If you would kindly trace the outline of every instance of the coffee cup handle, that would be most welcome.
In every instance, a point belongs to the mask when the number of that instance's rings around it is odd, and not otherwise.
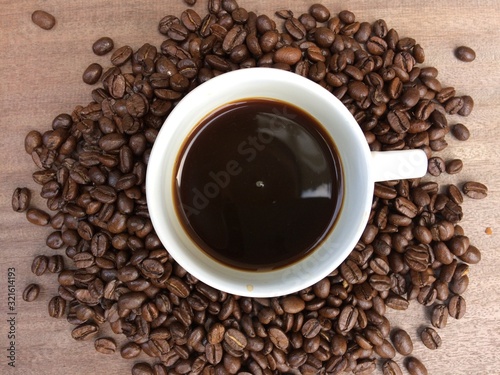
[[[428,166],[428,161],[425,151],[418,149],[412,150],[384,151],[372,151],[371,154],[373,176],[374,182],[386,181],[403,179],[420,178],[426,174]]]

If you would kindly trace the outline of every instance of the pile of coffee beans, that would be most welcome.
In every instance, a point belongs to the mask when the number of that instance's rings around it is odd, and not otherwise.
[[[298,16],[290,10],[278,10],[275,17],[246,10],[233,0],[208,0],[208,13],[202,16],[190,8],[178,16],[168,15],[159,21],[159,31],[167,37],[159,48],[146,43],[135,51],[127,45],[114,49],[113,40],[104,36],[92,46],[97,55],[111,53],[112,68],[105,70],[93,63],[85,72],[82,79],[90,85],[100,80],[103,85],[92,90],[92,102],[55,117],[51,129],[41,133],[33,129],[25,138],[25,147],[38,169],[32,177],[41,187],[40,195],[46,200],[47,210],[31,207],[28,189],[15,189],[12,201],[14,211],[25,212],[29,222],[53,228],[46,239],[48,255],[37,255],[31,267],[36,276],[48,272],[57,274],[60,292],[49,301],[49,316],[66,319],[74,327],[71,333],[75,340],[94,339],[95,350],[108,355],[118,350],[123,358],[135,358],[142,352],[151,357],[151,361],[134,363],[131,374],[337,374],[345,372],[371,374],[381,362],[383,374],[402,374],[400,366],[394,359],[397,353],[407,356],[403,363],[411,375],[428,374],[423,363],[412,356],[413,342],[406,331],[392,329],[386,309],[406,310],[412,300],[428,307],[431,320],[420,336],[425,346],[435,349],[442,345],[437,330],[445,328],[448,318],[461,319],[467,310],[463,295],[469,283],[469,266],[480,262],[481,254],[461,228],[463,194],[474,199],[487,197],[487,186],[470,180],[461,186],[441,186],[435,176],[460,172],[463,163],[457,159],[446,161],[438,153],[447,147],[446,137],[450,131],[459,140],[469,139],[469,131],[464,124],[448,124],[447,114],[470,115],[474,104],[472,98],[440,83],[437,68],[422,66],[425,56],[423,48],[411,37],[401,36],[383,20],[360,22],[348,9],[332,15],[324,5],[316,4]],[[297,293],[276,298],[247,298],[223,293],[199,281],[174,262],[152,228],[145,196],[145,175],[151,148],[166,117],[182,97],[196,86],[224,72],[251,67],[270,67],[293,71],[328,89],[347,106],[361,127],[372,150],[423,149],[429,157],[429,178],[376,183],[369,224],[347,260],[325,279]],[[114,338],[100,337],[101,325],[107,323],[116,335],[124,335],[128,342],[118,348]],[[23,299],[33,302],[40,289],[33,283],[26,288]]]

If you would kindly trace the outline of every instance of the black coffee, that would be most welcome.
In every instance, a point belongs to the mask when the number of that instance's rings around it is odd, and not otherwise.
[[[212,113],[201,122],[185,143],[178,159],[176,180],[174,184],[176,208],[186,230],[203,251],[222,263],[238,268],[255,270],[278,268],[301,259],[319,244],[332,227],[342,204],[343,182],[341,163],[334,143],[320,124],[312,117],[295,106],[283,102],[257,98],[228,104]]]

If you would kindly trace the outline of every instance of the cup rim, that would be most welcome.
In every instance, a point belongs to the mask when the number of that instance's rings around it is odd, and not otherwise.
[[[158,134],[150,155],[146,177],[146,197],[151,220],[159,238],[165,248],[180,265],[198,279],[211,286],[232,294],[255,297],[268,297],[289,294],[310,286],[328,275],[346,259],[360,238],[368,220],[373,192],[373,179],[369,165],[370,151],[363,134],[356,121],[349,111],[333,94],[309,79],[293,73],[271,68],[249,68],[226,73],[211,79],[191,91],[179,102],[166,119]],[[239,84],[246,82],[250,85],[256,86],[263,82],[285,85],[292,87],[304,87],[325,102],[329,102],[331,108],[342,116],[342,123],[348,124],[362,154],[364,172],[359,172],[367,183],[363,194],[359,198],[361,208],[358,213],[361,217],[354,226],[350,240],[346,243],[333,260],[319,255],[322,248],[328,245],[327,240],[310,254],[293,264],[290,273],[287,267],[269,271],[252,271],[240,270],[218,263],[218,267],[222,268],[225,272],[217,272],[207,255],[203,252],[204,257],[193,259],[193,252],[189,253],[177,236],[181,236],[182,226],[165,212],[165,189],[162,189],[161,176],[168,174],[167,145],[171,143],[176,131],[182,127],[181,120],[187,111],[200,119],[195,123],[191,123],[184,131],[192,131],[200,121],[210,113],[221,106],[214,103],[219,100],[221,87],[226,89],[224,94],[228,97],[235,97],[235,101],[256,96],[242,96],[234,95],[234,84],[237,80]],[[211,104],[204,106],[212,110],[194,115],[193,105],[199,99]],[[287,282],[297,277],[297,271],[309,275],[301,282]],[[321,272],[310,273],[311,268],[317,267],[321,264]],[[176,158],[180,152],[181,144],[177,141]],[[344,203],[337,221],[341,220],[345,208]],[[335,232],[335,227],[325,238],[330,239]],[[255,283],[257,277],[265,278],[265,282]],[[196,247],[194,241],[189,241],[190,245]],[[358,173],[356,170],[347,173]],[[330,264],[326,268],[325,261]],[[173,173],[168,177],[173,179]],[[344,190],[344,200],[347,194]],[[264,95],[260,97],[272,98]],[[308,108],[301,108],[308,112]]]

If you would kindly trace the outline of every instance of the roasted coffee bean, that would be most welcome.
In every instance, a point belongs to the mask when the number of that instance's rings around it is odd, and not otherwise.
[[[446,162],[446,172],[449,174],[455,174],[460,173],[463,167],[463,163],[462,160],[458,159],[453,159]]]
[[[486,197],[488,192],[488,188],[483,184],[478,182],[470,181],[463,184],[462,189],[465,195],[471,198],[476,199],[482,199]]]
[[[82,78],[83,82],[87,84],[92,85],[98,82],[101,76],[103,70],[101,65],[97,63],[91,63],[85,70],[82,76]]]
[[[114,47],[114,43],[112,39],[108,37],[101,37],[93,43],[92,48],[93,52],[98,56],[102,56],[110,52]]]
[[[230,328],[225,332],[224,337],[224,341],[228,346],[237,351],[239,351],[244,350],[247,345],[247,339],[244,334],[237,330],[232,328]]]
[[[392,332],[391,338],[395,349],[402,355],[406,356],[412,353],[413,349],[413,343],[408,333],[401,329],[397,329]]]
[[[474,50],[472,48],[465,46],[460,46],[455,49],[455,56],[461,61],[467,62],[471,62],[476,59],[476,54]]]
[[[33,224],[37,225],[44,226],[48,224],[50,220],[50,215],[45,212],[41,210],[35,208],[31,208],[26,211],[26,216],[28,221]]]
[[[404,310],[408,309],[409,305],[409,301],[403,297],[402,296],[394,295],[389,295],[385,300],[385,304],[389,307],[396,310]]]
[[[116,343],[114,339],[107,337],[103,337],[105,338],[99,338],[94,341],[94,346],[96,351],[103,354],[114,354],[117,348]]]
[[[405,366],[407,369],[410,375],[427,375],[428,373],[426,368],[422,363],[421,361],[414,357],[408,357],[405,362]]]
[[[32,14],[31,18],[33,23],[43,29],[48,30],[52,29],[55,25],[56,21],[55,17],[51,14],[45,11],[41,10],[37,10],[32,13]]]
[[[468,128],[464,125],[460,123],[459,123],[452,126],[451,131],[455,138],[461,141],[465,141],[469,139],[470,135]]]
[[[24,187],[25,188],[16,188],[14,191],[12,198],[12,209],[17,212],[23,212],[27,210],[30,204],[31,197],[31,193],[29,189]]]
[[[406,216],[410,218],[414,218],[417,214],[418,213],[418,209],[414,203],[407,199],[403,197],[399,197],[395,199],[394,203],[394,207],[397,211]]]
[[[412,108],[417,104],[420,99],[419,89],[412,87],[407,88],[402,94],[399,99],[403,105],[407,108]]]
[[[374,352],[380,356],[382,358],[386,359],[390,359],[394,358],[396,354],[395,350],[393,346],[388,340],[384,340],[381,345],[378,345],[374,347]]]
[[[344,333],[348,332],[354,327],[356,323],[358,318],[359,312],[357,308],[351,305],[346,305],[342,310],[339,316],[337,324],[340,331]],[[310,323],[308,325],[308,334],[312,337],[319,332],[321,328],[320,324],[316,321],[314,325]],[[315,328],[314,330],[309,328],[313,328],[310,326],[314,326]],[[308,322],[315,321],[316,320],[311,320]]]
[[[197,30],[200,26],[202,21],[201,18],[197,12],[191,9],[188,9],[183,12],[182,13],[180,19],[183,24],[188,30],[193,32]]]
[[[46,240],[46,245],[51,248],[54,249],[60,249],[65,243],[67,244],[64,240],[60,231],[55,231],[50,234],[49,235]],[[72,241],[71,243],[73,246],[77,244],[77,241]],[[68,237],[67,235],[65,240],[69,242]],[[70,232],[68,233],[72,233],[74,232]]]
[[[38,284],[36,284],[32,283],[32,284],[27,285],[23,292],[22,296],[23,300],[27,302],[31,302],[35,300],[38,296],[40,292],[40,288]]]
[[[289,340],[286,334],[280,329],[275,327],[271,327],[268,331],[269,337],[274,346],[281,350],[286,351],[288,351],[287,350],[289,346]]]
[[[59,296],[54,296],[49,302],[48,306],[48,310],[49,316],[56,318],[61,318],[64,316],[66,309],[66,300]]]
[[[128,342],[121,347],[120,352],[121,356],[126,359],[129,359],[137,357],[141,352],[141,348],[137,343],[133,342]]]
[[[438,333],[432,328],[428,327],[426,327],[420,334],[421,339],[424,345],[428,348],[432,350],[434,350],[438,348],[442,345],[442,340]]]
[[[305,309],[305,304],[304,300],[297,296],[293,295],[288,295],[290,296],[283,297],[281,300],[281,305],[286,313],[293,314],[295,314],[300,312]]]
[[[368,51],[369,52],[374,55],[377,56],[384,54],[387,49],[387,44],[385,40],[381,38],[376,36],[373,36],[369,38],[369,39],[366,43],[366,47]]]
[[[305,28],[300,21],[296,18],[292,17],[292,18],[286,20],[285,23],[285,28],[290,35],[296,40],[300,40],[304,38],[307,32]]]
[[[445,104],[445,111],[451,115],[457,114],[462,108],[464,104],[464,100],[460,97],[456,97],[456,96],[447,101]]]
[[[459,295],[455,295],[450,298],[450,299],[448,303],[448,307],[449,315],[454,318],[456,319],[460,319],[465,315],[466,309],[466,303],[464,298]]]
[[[309,9],[309,13],[316,21],[321,22],[326,22],[330,17],[330,11],[324,5],[320,4],[313,4]]]
[[[428,172],[433,176],[438,176],[446,170],[446,164],[444,160],[440,157],[433,157],[429,159],[428,164]]]
[[[384,375],[401,375],[403,374],[401,369],[397,363],[392,360],[388,359],[390,360],[385,361],[382,366],[383,374]]]
[[[286,46],[281,48],[276,51],[274,57],[274,61],[277,63],[284,63],[289,65],[293,65],[297,63],[301,58],[302,57],[302,53],[300,49],[298,48],[293,47],[289,46]]]
[[[111,56],[110,60],[112,64],[116,66],[120,66],[124,65],[127,61],[129,61],[132,56],[133,52],[132,48],[129,46],[125,45],[115,50]]]
[[[215,365],[219,363],[222,359],[223,354],[223,350],[221,344],[207,344],[205,350],[205,355],[209,364]]]
[[[448,309],[445,305],[441,304],[434,306],[431,316],[431,322],[434,327],[439,328],[443,328],[446,326],[447,322],[448,313]]]
[[[31,266],[31,270],[35,275],[40,276],[44,274],[47,269],[48,263],[48,258],[44,255],[39,255],[34,258]]]
[[[463,255],[459,257],[462,261],[467,263],[470,264],[476,264],[480,262],[481,258],[481,253],[478,248],[472,245],[470,245],[467,250]]]
[[[33,130],[26,135],[24,143],[26,152],[31,155],[36,149],[42,145],[42,136],[39,131]]]
[[[471,96],[466,95],[461,97],[463,104],[461,108],[458,112],[459,115],[464,116],[469,116],[472,111],[474,106],[474,102]]]
[[[407,265],[413,270],[420,272],[422,272],[426,270],[429,264],[429,252],[425,247],[421,246],[410,245],[406,249],[404,255],[404,259]]]
[[[154,375],[153,368],[148,363],[144,362],[141,362],[134,364],[131,371],[132,375]]]

